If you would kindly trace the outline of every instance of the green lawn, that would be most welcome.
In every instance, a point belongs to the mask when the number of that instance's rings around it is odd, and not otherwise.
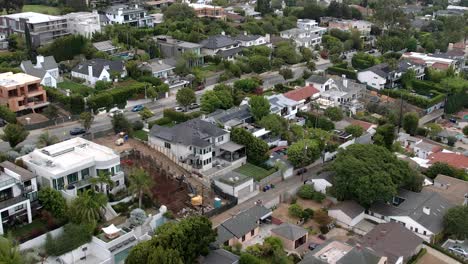
[[[144,141],[148,141],[148,133],[146,131],[140,130],[138,130],[133,132],[133,137],[137,138]]]
[[[70,90],[72,94],[80,94],[84,96],[86,96],[94,92],[94,89],[85,85],[74,82],[68,80],[64,80],[63,82],[57,84],[58,88],[65,90],[68,89]]]
[[[236,169],[235,171],[241,174],[247,175],[253,177],[255,181],[259,181],[264,178],[270,175],[276,171],[276,169],[274,168],[267,170],[249,163],[246,164]]]
[[[47,232],[47,224],[42,219],[38,218],[36,219],[35,219],[29,224],[19,227],[14,227],[14,228],[7,231],[8,232],[12,231],[11,232],[13,237],[18,239],[27,235],[36,230],[43,230],[43,232]]]
[[[24,5],[22,11],[25,12],[34,12],[46,14],[51,15],[60,15],[60,9],[56,7],[41,5]]]

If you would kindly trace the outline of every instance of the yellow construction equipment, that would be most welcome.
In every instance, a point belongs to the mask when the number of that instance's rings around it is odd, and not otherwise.
[[[194,206],[201,206],[203,203],[203,199],[201,195],[198,195],[192,198],[191,199],[191,204]]]

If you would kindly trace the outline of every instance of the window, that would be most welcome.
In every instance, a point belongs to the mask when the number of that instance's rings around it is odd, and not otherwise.
[[[418,228],[415,228],[415,232],[418,233]]]
[[[115,186],[119,186],[120,185],[120,181],[118,180],[116,181],[115,182]]]
[[[53,185],[54,189],[58,190],[62,190],[64,187],[64,179],[62,176],[61,178],[55,179],[53,179]]]
[[[246,241],[245,240],[245,235],[243,235],[241,239],[242,242]]]
[[[423,235],[426,235],[426,231],[423,231]]]
[[[115,170],[116,174],[117,173],[121,171],[121,165],[119,164],[120,165],[116,165]]]
[[[68,184],[70,184],[74,183],[78,181],[78,173],[77,172],[67,175],[67,180]]]
[[[83,180],[89,177],[90,176],[90,172],[89,168],[88,168],[81,170],[82,181]]]
[[[168,149],[171,149],[171,144],[167,142],[164,142],[164,147]]]
[[[252,229],[250,233],[252,237],[254,235],[255,231],[255,229]]]
[[[218,137],[218,142],[219,142],[223,141],[224,137],[225,136],[220,136],[222,137]]]
[[[8,189],[0,191],[0,201],[8,200],[8,199],[12,198],[12,188],[8,188]]]
[[[109,170],[107,169],[96,169],[96,174],[98,175],[104,173],[104,174],[108,174],[109,172]]]
[[[115,168],[113,167],[110,168],[111,174],[111,175],[115,175]]]
[[[15,211],[19,211],[24,209],[24,204],[20,204],[22,205],[19,205],[15,207]]]

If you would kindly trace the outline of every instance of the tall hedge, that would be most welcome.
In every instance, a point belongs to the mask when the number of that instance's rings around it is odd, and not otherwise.
[[[357,78],[357,73],[353,70],[332,66],[334,67],[329,67],[327,70],[328,73],[331,74],[340,75],[340,76],[344,74],[348,78],[356,80]]]
[[[67,96],[59,90],[54,88],[46,87],[45,88],[49,102],[56,102],[60,103],[68,110],[73,114],[79,114],[84,111],[84,100],[83,96],[79,95],[75,95]]]
[[[94,110],[103,107],[110,108],[114,106],[115,104],[121,106],[125,106],[127,100],[131,98],[136,95],[144,93],[145,85],[149,85],[145,83],[136,82],[124,87],[120,87],[105,91],[101,93],[96,94],[89,97],[88,102],[89,106]]]

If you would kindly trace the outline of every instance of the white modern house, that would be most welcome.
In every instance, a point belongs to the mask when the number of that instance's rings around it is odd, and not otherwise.
[[[307,19],[298,19],[297,24],[297,28],[286,30],[280,32],[280,36],[283,38],[290,39],[296,42],[297,47],[303,47],[312,48],[316,45],[321,45],[322,35],[326,32],[326,28],[319,27],[317,22],[315,20]]]
[[[309,181],[313,186],[315,191],[320,192],[324,194],[326,194],[327,188],[329,188],[333,186],[333,172],[330,172],[326,171],[321,173],[316,176],[315,176]]]
[[[260,46],[261,45],[271,46],[270,39],[270,34],[266,34],[265,36],[257,35],[250,35],[246,33],[248,32],[243,32],[245,33],[234,37],[233,38],[234,40],[239,41],[241,46],[244,47]]]
[[[108,20],[109,20],[109,24],[127,24],[131,26],[138,27],[154,27],[152,16],[148,15],[146,10],[138,6],[138,4],[130,5],[120,4],[118,5],[114,5],[109,7],[105,10],[105,14]]]
[[[284,118],[291,120],[296,118],[296,115],[301,104],[301,102],[290,99],[282,94],[274,94],[276,95],[267,96],[266,98],[270,103],[270,111],[271,113],[279,115]]]
[[[458,60],[449,58],[445,58],[439,54],[429,54],[414,52],[405,52],[407,53],[403,53],[402,58],[410,60],[414,62],[425,64],[426,67],[430,67],[436,69],[445,70],[449,68],[449,67],[453,67],[455,71],[459,71],[461,66]]]
[[[57,88],[57,83],[61,81],[58,66],[53,56],[48,56],[46,57],[39,55],[36,58],[36,62],[34,65],[31,60],[21,62],[20,68],[22,69],[24,73],[37,77],[41,79],[41,85],[51,87]]]
[[[31,203],[37,200],[37,192],[38,190],[36,178],[31,172],[8,161],[0,162],[0,235],[4,234],[3,224],[5,223],[14,222],[23,219],[29,223],[33,222],[32,221]]]
[[[92,12],[78,12],[70,13],[63,16],[67,19],[68,31],[72,34],[78,34],[83,36],[87,38],[92,38],[93,34],[101,31],[101,26],[100,17],[96,10]]]
[[[113,61],[102,59],[94,59],[86,61],[80,63],[72,69],[71,73],[72,77],[84,79],[88,85],[94,86],[97,81],[115,82],[119,79],[115,77],[124,78],[127,74],[127,72],[123,62],[121,61]]]
[[[226,174],[216,178],[213,183],[218,187],[225,193],[235,197],[241,200],[247,200],[245,199],[252,196],[252,195],[257,193],[255,187],[254,181],[252,177],[242,174],[232,171]]]
[[[42,187],[49,187],[61,191],[63,196],[67,199],[73,199],[77,194],[78,190],[90,187],[90,178],[95,177],[101,173],[108,173],[114,183],[113,189],[106,185],[102,186],[105,193],[115,193],[125,187],[124,173],[121,168],[120,160],[120,156],[111,149],[79,137],[77,137],[40,149],[36,149],[32,152],[20,158],[28,169],[37,177],[39,182]]]
[[[355,20],[337,19],[333,19],[328,22],[328,30],[333,29],[337,29],[341,30],[346,31],[356,30],[360,32],[362,36],[366,36],[370,35],[372,24],[371,22],[363,20]]]

